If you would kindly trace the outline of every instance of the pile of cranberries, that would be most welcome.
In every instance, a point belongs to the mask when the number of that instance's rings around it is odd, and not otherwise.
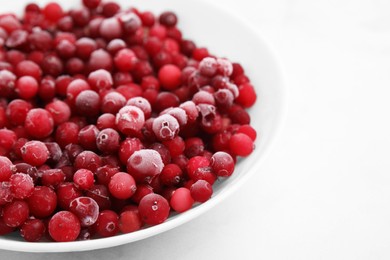
[[[98,0],[83,0],[83,6],[66,12],[55,1],[43,7],[33,4],[27,4],[23,17],[19,19],[13,14],[0,14],[0,236],[16,231],[27,241],[51,240],[61,242],[113,236],[120,232],[127,233],[164,222],[172,211],[180,213],[190,209],[194,203],[203,203],[212,196],[214,182],[233,173],[237,156],[246,157],[253,151],[257,132],[249,125],[250,118],[246,110],[256,102],[255,91],[241,65],[210,54],[206,48],[197,47],[194,42],[184,39],[177,25],[177,16],[171,12],[165,12],[158,16],[132,8],[123,10],[117,3]]]

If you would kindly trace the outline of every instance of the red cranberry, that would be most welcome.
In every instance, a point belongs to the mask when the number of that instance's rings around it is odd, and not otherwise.
[[[46,105],[45,109],[51,114],[53,118],[54,124],[58,125],[67,121],[70,119],[71,113],[70,106],[69,108],[68,104],[60,100],[54,100],[54,101]]]
[[[95,222],[95,227],[98,234],[102,237],[108,237],[113,236],[117,234],[119,230],[119,221],[118,216],[114,211],[108,210],[104,210],[100,212],[96,224]]]
[[[22,76],[16,81],[15,90],[16,92],[19,96],[20,97],[24,99],[30,99],[36,96],[38,92],[38,83],[36,79],[30,76]]]
[[[170,200],[170,204],[172,208],[173,209],[177,212],[183,212],[189,210],[192,206],[194,202],[193,198],[191,197],[191,193],[189,189],[182,187],[175,190]]]
[[[122,233],[130,233],[138,230],[141,229],[142,225],[142,222],[140,217],[138,211],[133,211],[127,210],[123,212],[122,212],[119,217],[119,228]]]
[[[210,199],[211,195],[212,197],[213,192],[212,185],[211,187],[210,183],[204,180],[199,180],[192,184],[192,185],[190,189],[191,195],[191,196],[195,201],[203,203]]]
[[[161,83],[162,87],[168,90],[172,90],[178,87],[181,83],[181,73],[180,69],[177,66],[169,64],[165,65],[159,70],[158,75],[159,79]]]
[[[74,166],[78,169],[83,169],[81,168],[87,169],[93,172],[97,172],[96,171],[101,165],[102,164],[101,159],[98,155],[93,152],[89,151],[85,151],[79,154],[78,154],[75,160],[75,164]]]
[[[164,25],[168,27],[172,27],[176,25],[177,21],[177,16],[172,12],[165,12],[160,15],[159,20],[160,24]]]
[[[20,99],[15,99],[9,103],[6,112],[6,114],[10,122],[15,125],[23,125],[27,116],[27,114],[32,108],[32,107],[31,103],[25,101]]]
[[[29,207],[27,203],[25,201],[21,200],[15,200],[10,203],[5,206],[4,206],[2,214],[3,216],[3,220],[6,225],[10,227],[17,227],[21,225],[26,221],[29,216]]]
[[[83,0],[83,2],[84,6],[85,6],[90,9],[95,9],[100,5],[101,1],[102,0]]]
[[[99,133],[99,129],[95,126],[93,125],[89,125],[81,129],[78,135],[78,142],[84,149],[89,150],[95,150],[97,149],[96,140]]]
[[[9,150],[10,152],[14,144],[17,140],[17,136],[16,136],[15,132],[12,131],[7,129],[0,129],[0,156],[8,154]]]
[[[163,222],[167,219],[169,214],[170,208],[168,201],[163,197],[162,196],[157,194],[151,193],[142,198],[140,202],[138,207],[140,216],[142,221],[147,224],[151,225],[155,225],[159,224]]]
[[[79,197],[72,200],[69,207],[69,210],[78,217],[81,227],[88,227],[92,225],[97,221],[99,212],[99,207],[95,200],[89,197]]]
[[[99,114],[101,100],[100,102],[100,97],[95,91],[89,90],[84,90],[77,95],[75,102],[75,106],[78,113],[84,116],[95,116]]]
[[[235,164],[235,163],[231,155],[225,152],[218,152],[212,155],[210,162],[210,165],[217,176],[226,177],[231,176],[234,170]]]
[[[21,236],[27,241],[30,242],[36,242],[40,240],[43,236],[45,232],[45,226],[42,220],[38,219],[29,219],[21,226],[20,231]]]
[[[131,197],[135,192],[137,188],[136,185],[134,178],[129,174],[124,172],[119,172],[112,176],[108,186],[110,192],[115,198],[122,199],[127,199]]]
[[[21,149],[22,156],[24,161],[34,166],[39,166],[45,163],[49,156],[49,152],[45,144],[39,141],[28,141]]]
[[[115,115],[108,113],[104,113],[106,114],[102,114],[97,120],[97,121],[96,125],[99,130],[102,130],[107,128],[111,128],[116,129],[116,122],[115,124],[116,119]]]
[[[50,236],[57,242],[62,242],[75,241],[78,236],[80,232],[80,222],[76,215],[71,212],[67,211],[61,211],[52,216],[49,222],[48,228]]]
[[[149,149],[142,149],[144,150],[135,151],[130,157],[127,162],[127,171],[132,174],[133,177],[139,182],[149,181],[155,176],[161,173],[164,166],[160,155],[157,151]]]
[[[246,134],[238,133],[233,135],[232,136],[229,143],[230,147],[230,149],[235,155],[242,156],[247,156],[253,152],[254,146],[253,140],[248,136]]]
[[[134,52],[130,49],[123,49],[119,51],[115,54],[114,60],[115,65],[119,71],[129,71],[133,69],[138,59],[137,58]]]
[[[104,153],[112,153],[116,152],[119,148],[120,144],[120,138],[119,133],[115,130],[111,128],[109,128],[102,130],[98,135],[96,141],[98,149]]]
[[[64,122],[57,127],[55,134],[55,141],[63,148],[70,144],[77,144],[78,140],[78,136],[80,128],[79,127],[76,123],[68,122]]]
[[[135,132],[139,132],[142,128],[145,121],[144,114],[141,109],[135,106],[126,106],[119,110],[119,111],[116,116],[116,124],[118,128],[123,134],[128,135]]]
[[[20,199],[24,199],[32,195],[34,189],[34,185],[33,180],[29,175],[22,173],[17,173],[13,175],[12,175],[9,181],[10,181],[10,189],[13,194],[14,198]]]

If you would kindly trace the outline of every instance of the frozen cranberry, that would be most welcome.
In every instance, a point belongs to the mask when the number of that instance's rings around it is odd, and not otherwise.
[[[101,22],[99,30],[101,36],[106,39],[109,40],[117,38],[121,38],[123,33],[122,27],[120,21],[116,17],[105,19]]]
[[[177,212],[183,212],[189,210],[192,206],[194,202],[193,198],[191,197],[191,193],[189,189],[182,187],[175,190],[170,200],[170,204],[172,208],[173,209]]]
[[[254,146],[253,140],[248,136],[245,134],[239,133],[233,134],[229,142],[230,150],[236,155],[245,157],[252,153]]]
[[[115,124],[116,119],[115,115],[109,113],[105,113],[98,117],[96,125],[99,130],[102,130],[108,128],[116,128],[116,122]]]
[[[111,200],[109,196],[109,192],[107,186],[105,185],[101,185],[95,184],[90,189],[86,191],[86,196],[93,198],[98,204],[101,211],[104,210],[109,209],[111,206]]]
[[[241,125],[237,131],[237,133],[242,133],[247,135],[248,136],[254,141],[256,140],[257,134],[256,130],[251,126],[249,125],[242,125],[242,127]]]
[[[142,88],[138,85],[133,83],[129,83],[125,85],[122,85],[116,88],[116,91],[121,94],[128,100],[131,98],[139,96],[143,95],[142,94]]]
[[[75,44],[76,46],[76,53],[78,57],[85,60],[89,58],[91,55],[97,48],[96,42],[90,38],[85,37],[81,37],[83,38],[78,39]]]
[[[159,92],[156,100],[154,104],[154,109],[158,111],[156,112],[160,112],[166,109],[171,107],[175,107],[179,106],[180,102],[179,98],[174,94],[169,92]]]
[[[149,27],[153,26],[155,22],[155,18],[154,14],[148,11],[141,13],[140,17],[143,25],[147,27]]]
[[[120,7],[117,3],[113,2],[106,2],[102,4],[102,14],[107,17],[109,17],[114,16],[118,11],[119,13]]]
[[[144,124],[145,120],[144,114],[142,110],[135,106],[125,106],[121,109],[120,109],[116,116],[116,123],[117,127],[123,134],[127,135],[131,134],[135,132],[139,132],[142,128]]]
[[[138,182],[149,181],[155,176],[161,173],[164,166],[160,155],[157,151],[149,149],[142,149],[144,150],[135,151],[130,157],[127,162],[127,170]]]
[[[119,51],[118,51],[114,58],[115,66],[121,71],[129,71],[133,69],[138,59],[137,58],[134,52],[130,49],[123,49]]]
[[[105,89],[109,89],[111,88],[113,84],[113,80],[111,75],[108,71],[103,69],[99,69],[90,73],[88,77],[88,82],[93,89],[97,91],[98,90]]]
[[[200,90],[193,96],[192,101],[197,105],[202,104],[206,104],[215,105],[215,100],[213,94],[209,93],[210,92]]]
[[[139,230],[142,226],[142,222],[140,217],[138,211],[132,210],[126,210],[121,213],[119,217],[119,228],[122,233],[128,233],[133,232]]]
[[[49,3],[42,9],[42,13],[43,13],[46,19],[52,22],[57,22],[63,15],[63,11],[60,5],[56,3],[52,2],[50,3]]]
[[[151,106],[149,102],[149,101],[144,98],[140,97],[133,97],[135,98],[131,98],[127,101],[127,105],[135,106],[139,108],[143,111],[145,119],[149,118],[151,116],[152,110]]]
[[[58,125],[65,122],[69,120],[71,115],[71,111],[68,104],[60,100],[54,100],[54,101],[46,105],[45,109],[52,115],[54,123],[57,125]]]
[[[197,108],[195,103],[191,101],[187,101],[181,104],[180,103],[180,108],[181,108],[186,112],[188,121],[191,122],[195,122],[198,117],[199,113],[198,108]]]
[[[78,135],[78,142],[81,146],[87,150],[95,150],[97,149],[96,140],[99,133],[99,131],[97,127],[93,125],[89,125],[81,129]]]
[[[78,136],[80,128],[79,127],[76,123],[68,122],[64,122],[57,127],[55,134],[55,141],[63,148],[67,146],[69,144],[77,144],[78,142]]]
[[[15,132],[7,129],[0,129],[0,156],[2,155],[6,155],[12,148],[18,137],[16,136]]]
[[[173,108],[170,108],[166,109],[159,114],[163,115],[161,114],[166,114],[170,115],[176,119],[181,127],[183,127],[187,124],[188,118],[188,117],[185,110],[181,108],[177,107]]]
[[[250,117],[247,111],[240,106],[238,105],[233,105],[229,108],[228,113],[228,114],[233,123],[239,124],[242,125],[249,124],[250,122]]]
[[[38,81],[41,79],[42,72],[39,66],[35,63],[31,61],[29,61],[25,60],[27,61],[22,61],[16,65],[15,72],[18,77],[26,76],[30,76],[34,78]]]
[[[10,182],[6,181],[0,183],[0,205],[5,205],[11,202],[14,198],[13,194],[10,187],[11,186]]]
[[[33,109],[31,109],[27,114],[24,126],[29,134],[33,137],[38,138],[44,138],[50,135],[53,131],[54,121],[52,115],[47,111],[43,109],[37,108]]]
[[[0,156],[0,182],[4,181],[8,181],[14,171],[14,166],[10,160],[6,157],[2,156]]]
[[[69,182],[65,182],[63,183],[62,183],[57,187],[58,205],[60,208],[68,210],[70,204],[72,200],[78,197],[82,196],[82,195],[81,191],[77,189],[74,183]]]
[[[8,97],[12,95],[14,91],[15,86],[16,76],[11,72],[7,70],[1,70],[0,73],[0,96],[3,97]]]
[[[28,111],[33,108],[32,107],[31,103],[25,101],[20,99],[15,99],[9,103],[6,112],[6,114],[10,122],[14,125],[23,125],[25,121]]]
[[[84,5],[85,6],[90,9],[95,9],[100,5],[101,1],[102,0],[84,0],[82,1]]]
[[[234,170],[235,164],[235,163],[231,155],[225,152],[218,152],[212,155],[210,162],[210,165],[217,176],[226,177],[231,176]]]
[[[137,185],[137,189],[136,191],[131,198],[131,200],[138,204],[142,198],[148,194],[153,193],[153,189],[150,185],[146,184],[139,184]]]
[[[43,236],[45,232],[45,226],[42,220],[38,219],[29,219],[21,226],[20,231],[21,236],[27,241],[30,242],[36,242],[40,240]]]
[[[184,152],[185,148],[185,144],[184,139],[179,136],[177,136],[171,140],[163,141],[164,146],[168,149],[171,156],[174,157],[181,155]]]
[[[55,55],[49,55],[45,56],[42,62],[41,67],[44,73],[52,76],[55,77],[61,74],[63,70],[63,64],[61,60]]]
[[[25,201],[21,200],[14,200],[14,201],[6,205],[3,209],[3,219],[5,224],[10,227],[17,227],[24,223],[27,219],[29,215],[29,207],[27,203]]]
[[[14,198],[20,199],[24,199],[32,195],[34,189],[34,185],[33,180],[29,175],[22,173],[17,173],[13,175],[9,178],[10,184],[10,189],[13,194]]]
[[[45,146],[47,147],[49,154],[49,159],[48,157],[47,163],[51,164],[55,164],[55,163],[59,162],[63,154],[61,148],[58,144],[59,143],[51,142],[45,142]]]
[[[95,116],[99,113],[100,107],[100,99],[99,95],[95,92],[91,90],[84,90],[76,97],[75,104],[77,112],[85,116]]]
[[[91,188],[94,182],[94,173],[86,169],[80,169],[74,173],[73,178],[74,183],[81,189],[84,190]]]
[[[137,188],[136,185],[134,178],[129,174],[124,172],[119,172],[112,176],[108,186],[109,188],[110,193],[116,198],[121,199],[127,199],[131,197],[135,192]]]
[[[183,173],[180,167],[175,164],[169,164],[165,165],[160,175],[160,179],[163,184],[169,186],[175,186],[181,183],[182,180],[184,176],[183,177]]]
[[[93,225],[97,220],[99,212],[99,207],[96,201],[89,197],[78,197],[71,201],[69,208],[69,210],[77,216],[79,220],[82,227],[87,227]]]
[[[110,113],[115,114],[125,105],[126,101],[125,97],[121,94],[117,92],[110,92],[103,97],[101,107],[102,112],[106,113]]]
[[[87,169],[93,172],[97,172],[95,171],[100,167],[101,167],[102,162],[100,156],[99,156],[93,152],[89,151],[85,151],[81,153],[76,157],[74,166],[78,169],[83,169],[81,168]]]
[[[116,130],[109,128],[102,130],[98,135],[96,140],[97,146],[97,148],[101,151],[105,153],[112,153],[116,152],[119,148],[120,144],[120,138],[119,134]]]
[[[117,167],[109,165],[105,165],[99,168],[98,168],[95,174],[96,174],[97,180],[98,183],[104,185],[108,185],[112,176],[119,172],[119,167]]]
[[[195,201],[203,203],[210,199],[211,195],[212,197],[213,192],[212,185],[211,187],[210,183],[204,180],[199,180],[192,184],[192,185],[190,189],[191,195],[191,196]]]
[[[192,137],[194,138],[189,138],[185,140],[185,150],[184,152],[186,156],[190,158],[196,156],[200,155],[204,150],[204,144],[202,139],[197,137]]]
[[[126,138],[120,145],[119,152],[119,156],[120,160],[123,164],[127,164],[127,162],[131,155],[136,151],[140,150],[144,148],[142,142],[137,138]]]
[[[48,170],[43,170],[42,173],[41,181],[42,185],[49,187],[56,187],[61,183],[65,181],[66,177],[64,173],[61,169],[46,169]]]
[[[157,194],[151,193],[142,198],[139,204],[139,214],[143,222],[150,225],[156,225],[161,223],[165,221],[168,217],[170,211],[170,207],[168,201],[162,196]]]
[[[159,20],[160,24],[164,25],[168,27],[174,27],[177,23],[177,16],[172,12],[168,12],[170,11],[166,12],[165,12],[160,15]]]
[[[172,90],[178,87],[181,83],[181,73],[180,69],[177,66],[169,64],[168,65],[164,65],[159,71],[158,73],[158,77],[161,83],[162,87],[168,90]]]
[[[45,144],[39,141],[28,141],[21,149],[22,157],[24,161],[34,166],[39,166],[45,163],[49,156],[49,152]]]
[[[96,224],[95,222],[95,227],[98,234],[102,237],[108,237],[113,236],[117,234],[119,230],[119,220],[118,216],[114,211],[108,210],[104,210],[100,212]]]
[[[239,86],[239,95],[236,100],[238,104],[239,104],[246,108],[253,106],[256,101],[257,98],[256,93],[254,88],[251,84],[247,83]]]
[[[125,34],[132,34],[136,33],[137,30],[141,28],[141,20],[138,15],[133,12],[128,12],[119,16],[119,20],[121,23],[123,30]]]
[[[80,222],[76,215],[69,211],[61,211],[52,216],[49,222],[48,228],[50,236],[57,242],[62,242],[75,241],[78,236],[80,232]]]
[[[76,79],[69,83],[66,90],[66,95],[68,99],[68,100],[72,102],[72,104],[74,103],[77,97],[82,91],[86,90],[90,90],[91,88],[87,82],[85,80],[81,79]]]
[[[20,97],[24,99],[30,99],[37,95],[38,91],[38,83],[36,79],[30,76],[21,76],[16,82],[15,90],[16,92],[19,96]]]
[[[180,126],[179,125],[178,121],[172,116],[168,114],[164,114],[156,118],[153,122],[153,131],[158,139],[165,141],[168,140],[172,140],[178,134]]]
[[[87,9],[82,7],[80,8],[71,10],[70,13],[71,16],[73,20],[74,24],[80,27],[83,27],[87,25],[90,19],[90,11]]]
[[[88,64],[89,68],[90,71],[94,71],[96,70],[103,69],[109,71],[111,71],[113,65],[113,61],[111,56],[109,53],[102,49],[98,49],[98,50],[93,51],[90,56]]]

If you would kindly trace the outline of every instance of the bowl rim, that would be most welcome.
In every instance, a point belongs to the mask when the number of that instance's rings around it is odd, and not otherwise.
[[[288,106],[287,102],[288,98],[288,91],[285,73],[279,55],[271,44],[249,20],[244,17],[237,15],[231,8],[204,0],[197,0],[192,2],[194,3],[212,7],[231,16],[234,21],[246,27],[252,32],[254,37],[261,42],[269,54],[274,64],[275,71],[278,75],[281,105],[279,109],[279,114],[275,120],[273,133],[268,140],[268,144],[260,149],[254,151],[251,156],[256,156],[261,150],[262,154],[257,161],[255,167],[252,167],[230,187],[208,201],[198,205],[186,212],[170,217],[170,220],[158,225],[149,227],[132,233],[124,234],[120,234],[112,237],[95,239],[84,241],[60,242],[43,242],[33,243],[22,241],[0,239],[0,249],[13,251],[39,253],[70,252],[85,251],[108,248],[125,244],[141,240],[164,232],[181,225],[195,218],[208,211],[212,208],[235,192],[252,176],[270,152],[275,142],[283,130],[287,116]]]

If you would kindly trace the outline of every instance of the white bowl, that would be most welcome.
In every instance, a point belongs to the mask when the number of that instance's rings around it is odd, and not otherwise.
[[[198,45],[208,47],[211,52],[242,64],[256,89],[258,96],[258,102],[250,109],[251,123],[258,132],[260,137],[256,142],[256,149],[249,157],[242,160],[238,163],[234,174],[230,177],[215,184],[213,197],[205,203],[197,206],[187,212],[170,217],[167,221],[159,225],[140,230],[136,232],[105,238],[82,241],[55,243],[48,242],[32,243],[23,241],[19,236],[13,235],[0,237],[0,249],[30,252],[59,252],[82,251],[107,248],[147,238],[158,234],[178,226],[202,214],[219,203],[239,187],[253,174],[259,174],[258,168],[275,139],[281,128],[286,110],[286,92],[283,74],[279,63],[272,48],[252,25],[231,11],[222,9],[205,0],[163,0],[131,0],[116,1],[124,7],[134,6],[142,10],[149,10],[157,13],[168,10],[176,11],[179,18],[179,27],[183,32],[185,38],[193,39]],[[27,1],[8,1],[6,5],[0,5],[0,14],[9,11],[20,13]],[[80,5],[81,0],[62,0],[57,2],[68,8]],[[50,1],[45,0],[37,1],[37,3],[42,4]]]

